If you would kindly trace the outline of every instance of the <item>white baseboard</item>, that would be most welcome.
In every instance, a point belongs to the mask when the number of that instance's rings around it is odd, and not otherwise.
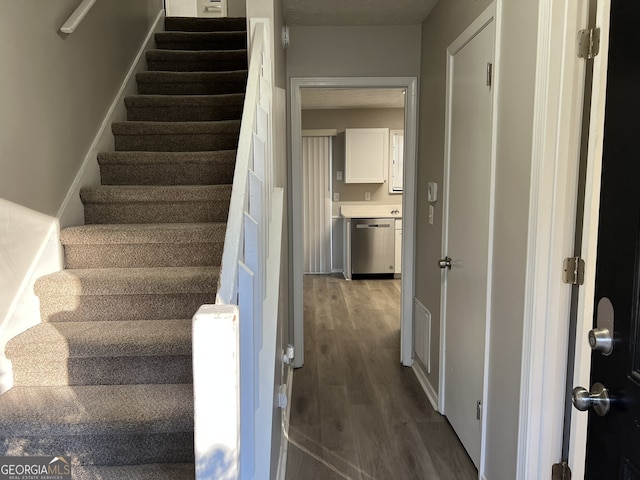
[[[161,10],[158,14],[139,50],[95,137],[73,182],[57,214],[62,228],[74,225],[80,225],[84,223],[84,211],[79,195],[80,189],[85,186],[100,185],[100,174],[96,155],[100,152],[108,152],[115,150],[114,139],[111,129],[111,123],[118,121],[126,120],[126,108],[124,104],[124,97],[137,94],[136,74],[145,70],[146,66],[145,52],[154,47],[154,34],[164,29],[164,10]]]
[[[426,375],[423,370],[418,364],[418,362],[414,362],[412,368],[422,388],[430,402],[434,410],[438,411],[438,395],[433,387],[430,383]]]
[[[276,477],[277,480],[285,480],[288,452],[289,423],[290,421],[293,380],[293,366],[289,365],[287,368],[288,371],[287,376],[287,397],[288,401],[284,411],[282,413],[281,439],[278,466]]]

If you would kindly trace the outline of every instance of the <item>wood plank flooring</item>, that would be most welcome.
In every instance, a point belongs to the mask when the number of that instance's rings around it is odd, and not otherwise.
[[[456,480],[477,479],[477,471],[446,419],[434,411],[411,370],[400,365],[400,280],[362,280],[346,281],[337,275],[306,275],[304,279],[305,365],[294,373],[286,480],[356,480],[439,479]]]

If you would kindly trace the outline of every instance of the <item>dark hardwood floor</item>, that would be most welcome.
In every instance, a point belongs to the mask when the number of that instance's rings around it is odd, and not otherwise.
[[[477,472],[446,419],[434,411],[411,370],[400,365],[400,280],[361,280],[347,281],[336,275],[306,275],[304,281],[305,365],[294,373],[286,480],[315,480],[348,479],[358,480],[439,479],[464,480],[477,478]]]

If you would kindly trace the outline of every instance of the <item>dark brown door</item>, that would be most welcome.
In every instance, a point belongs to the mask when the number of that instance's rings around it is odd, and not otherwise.
[[[611,397],[610,411],[602,417],[590,408],[588,429],[586,479],[640,479],[640,40],[640,0],[611,0],[610,41],[604,135],[603,165],[596,277],[596,306],[600,305],[600,321],[613,321],[613,350],[609,356],[595,350],[592,355],[591,385],[601,383],[607,388]],[[597,312],[594,319],[594,328],[598,326]]]

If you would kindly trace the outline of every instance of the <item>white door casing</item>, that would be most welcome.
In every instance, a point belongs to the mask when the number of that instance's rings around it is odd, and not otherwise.
[[[447,114],[446,125],[443,233],[443,257],[451,257],[451,268],[442,270],[442,331],[440,409],[447,417],[476,466],[480,469],[483,419],[481,413],[485,400],[484,388],[488,324],[490,314],[491,254],[493,219],[494,174],[493,133],[493,90],[491,85],[494,60],[495,21],[494,10],[490,9],[482,14],[448,49],[447,64]]]

